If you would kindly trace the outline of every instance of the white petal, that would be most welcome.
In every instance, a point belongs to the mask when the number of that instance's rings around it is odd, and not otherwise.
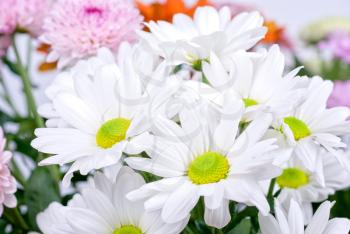
[[[267,201],[263,192],[260,187],[256,182],[251,180],[235,179],[228,179],[224,181],[225,185],[225,198],[235,201],[243,203],[248,205],[252,205],[256,206],[263,215],[267,215],[270,209],[269,205]]]
[[[192,183],[187,181],[182,185],[170,195],[162,210],[162,219],[169,223],[174,223],[179,221],[187,217],[192,209],[194,208],[197,203],[199,199],[198,190],[197,186],[192,184]]]
[[[127,167],[123,167],[113,188],[113,202],[117,210],[118,214],[121,224],[126,223],[134,225],[138,225],[141,217],[144,210],[142,202],[132,202],[127,199],[126,196],[129,192],[139,188],[145,183],[141,175],[137,174]]]
[[[112,227],[117,223],[119,219],[114,207],[110,199],[103,194],[99,190],[95,189],[88,188],[82,191],[82,196],[86,203],[88,207],[88,209],[93,211],[100,216],[103,217],[106,222]]]
[[[229,208],[229,204],[228,200],[223,200],[218,208],[214,209],[209,209],[207,206],[205,209],[204,219],[207,225],[221,229],[229,223],[231,218]]]
[[[322,234],[348,234],[350,230],[350,220],[346,218],[333,218],[335,219],[331,219],[328,223],[326,229]]]
[[[226,95],[225,101],[222,112],[220,122],[217,126],[214,132],[214,136],[213,138],[215,147],[222,153],[226,154],[233,145],[235,139],[238,132],[238,128],[243,112],[243,102],[239,100],[234,100],[231,96],[229,101]]]
[[[304,234],[304,224],[303,215],[301,210],[298,204],[293,200],[292,199],[290,206],[288,214],[288,220],[290,229],[292,234]]]
[[[216,183],[213,187],[213,191],[214,193],[208,196],[206,196],[204,197],[205,205],[208,209],[213,210],[217,209],[221,205],[224,197],[224,186],[220,183]]]
[[[102,234],[111,233],[114,231],[112,226],[111,226],[101,217],[95,213],[91,211],[86,209],[76,208],[70,208],[66,213],[66,217],[69,224],[72,228],[73,231],[77,233],[87,233]]]
[[[305,234],[323,233],[327,225],[330,215],[330,211],[333,204],[330,202],[328,201],[326,201],[322,203],[315,213],[311,221],[305,231]]]
[[[258,216],[260,229],[262,234],[282,234],[283,232],[281,231],[277,221],[276,220],[271,214],[269,214],[266,216],[264,216],[259,212]]]

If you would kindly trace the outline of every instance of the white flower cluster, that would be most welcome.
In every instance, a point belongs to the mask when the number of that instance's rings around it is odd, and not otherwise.
[[[285,73],[284,57],[277,45],[269,49],[251,50],[253,46],[263,38],[266,30],[263,26],[263,19],[257,12],[240,14],[232,19],[228,7],[218,11],[211,7],[201,7],[195,13],[193,19],[183,14],[175,15],[172,23],[162,22],[151,22],[147,24],[149,32],[139,31],[139,41],[136,45],[122,44],[116,57],[107,49],[101,48],[96,56],[80,61],[67,70],[61,72],[47,90],[50,102],[40,107],[39,113],[47,119],[46,128],[37,129],[32,146],[42,152],[54,155],[42,161],[41,165],[71,165],[63,180],[64,185],[69,184],[74,172],[79,171],[82,175],[95,174],[93,183],[72,199],[66,207],[55,203],[37,217],[39,225],[43,233],[85,233],[103,234],[180,233],[186,226],[197,204],[204,204],[204,221],[208,226],[223,228],[231,221],[229,203],[256,207],[259,211],[259,220],[262,234],[297,234],[302,233],[347,234],[350,228],[350,221],[346,219],[333,219],[328,222],[331,202],[324,202],[313,217],[312,202],[322,202],[335,192],[350,185],[350,159],[345,150],[346,144],[342,142],[341,136],[350,132],[349,118],[350,110],[344,107],[328,109],[326,103],[333,86],[331,82],[317,77],[310,78],[296,75],[300,69]],[[141,174],[148,178],[146,184]],[[107,176],[95,170],[103,170]]]

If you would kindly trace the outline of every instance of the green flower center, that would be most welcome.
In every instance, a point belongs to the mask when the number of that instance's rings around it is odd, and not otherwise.
[[[296,189],[309,183],[309,178],[308,174],[304,171],[300,169],[296,168],[286,168],[288,169],[284,169],[282,174],[276,179],[277,184],[282,188],[286,188],[284,187]]]
[[[106,149],[111,147],[115,144],[125,139],[126,137],[126,133],[129,127],[131,122],[129,119],[121,118],[116,118],[108,121],[103,124],[98,131],[96,135],[96,144],[102,148]]]
[[[125,225],[127,226],[122,226],[122,227],[115,230],[114,230],[113,234],[142,234],[142,232],[139,228],[132,225]]]
[[[256,100],[248,98],[243,98],[243,102],[244,102],[246,108],[252,106],[259,104],[258,103]]]
[[[221,180],[226,178],[229,171],[229,165],[228,161],[226,157],[219,153],[213,152],[208,152],[199,156],[193,160],[189,166],[188,171],[188,176],[191,181],[195,184],[204,184],[215,183]]]
[[[311,132],[306,124],[302,121],[301,120],[294,117],[287,117],[285,118],[284,119],[284,123],[288,125],[292,132],[294,136],[295,140],[299,140],[308,136],[312,133]]]
[[[192,65],[193,69],[197,71],[201,71],[202,69],[202,60],[198,59],[200,60],[197,60],[193,61]]]

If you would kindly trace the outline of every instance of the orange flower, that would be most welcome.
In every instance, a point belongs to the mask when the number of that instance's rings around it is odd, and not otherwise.
[[[275,43],[288,48],[291,48],[292,46],[288,39],[286,37],[285,33],[284,28],[280,26],[274,21],[265,21],[264,26],[267,27],[268,30],[265,36],[265,37],[261,42],[265,44],[275,44]]]
[[[160,20],[171,21],[174,14],[181,13],[191,16],[193,15],[196,8],[200,6],[210,5],[208,0],[198,0],[196,4],[191,7],[188,8],[185,4],[183,0],[168,0],[164,3],[155,3],[147,5],[148,4],[143,4],[141,1],[137,0],[137,6],[144,17],[146,22],[150,21],[151,20],[156,21]]]
[[[48,44],[43,43],[39,44],[36,50],[41,53],[46,54],[48,54],[51,47],[49,44]]]
[[[55,70],[57,67],[57,62],[58,61],[49,63],[44,61],[39,65],[38,70],[41,72],[47,72]],[[41,53],[45,54],[46,55],[48,54],[51,48],[51,46],[47,44],[43,43],[39,45],[36,50]]]
[[[40,64],[38,68],[39,71],[42,72],[47,72],[55,70],[57,67],[57,62],[47,63],[48,62],[44,62]]]
[[[276,24],[276,22],[272,21],[266,21],[264,24],[265,28],[266,26],[268,30],[266,35],[264,39],[262,41],[263,43],[267,43],[271,44],[273,43],[277,43],[282,39],[284,31],[284,28],[283,28]]]

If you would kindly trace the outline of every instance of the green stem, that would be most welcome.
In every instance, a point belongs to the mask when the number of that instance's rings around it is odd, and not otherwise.
[[[27,60],[26,69],[28,73],[30,70],[32,58],[32,42],[31,38],[28,38],[27,45]]]
[[[26,180],[22,174],[17,164],[14,159],[12,159],[11,164],[12,168],[11,166],[11,171],[14,176],[19,183],[23,186],[26,184]]]
[[[29,227],[26,222],[23,218],[18,209],[17,207],[16,209],[14,209],[15,220],[17,220],[19,225],[25,230],[28,230],[29,228]]]
[[[12,110],[17,118],[19,115],[20,117],[19,113],[16,108],[14,104],[13,103],[9,90],[4,80],[4,78],[0,70],[0,83],[3,89],[4,93],[3,97],[6,102]]]
[[[35,99],[32,90],[32,85],[29,77],[28,70],[23,64],[18,49],[16,45],[15,37],[14,35],[13,42],[13,46],[16,57],[19,74],[19,75],[22,80],[23,86],[27,101],[27,104],[30,111],[34,118],[37,127],[42,128],[46,127],[42,118],[39,114],[37,110],[37,107]],[[60,179],[60,174],[59,170],[57,166],[53,166],[49,168],[51,175],[55,178],[58,183]],[[39,160],[41,160],[45,158],[45,154],[39,153],[38,161]]]
[[[44,122],[40,115],[39,115],[37,111],[37,107],[32,90],[32,85],[29,78],[29,75],[26,68],[23,64],[18,50],[16,45],[15,38],[13,38],[13,46],[16,57],[20,78],[22,79],[23,86],[27,101],[28,106],[33,116],[37,126],[38,127],[42,128],[46,126],[44,126]]]
[[[10,209],[5,209],[4,216],[7,220],[15,226],[18,227],[18,226],[22,229],[27,231],[28,229],[29,231],[29,227],[28,225],[22,216],[17,207],[16,208]]]
[[[276,178],[273,178],[270,183],[267,196],[267,199],[269,203],[270,207],[272,213],[274,213],[274,198],[273,194],[276,181]]]
[[[185,233],[188,234],[195,234],[194,230],[193,232],[192,230],[193,229],[191,229],[187,226],[185,230]]]

